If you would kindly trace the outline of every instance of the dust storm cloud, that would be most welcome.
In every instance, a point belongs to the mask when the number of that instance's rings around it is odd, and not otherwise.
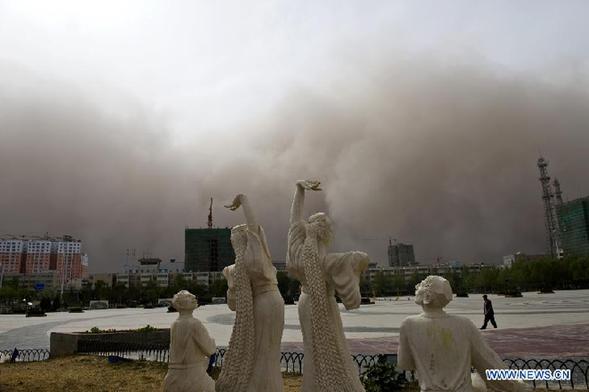
[[[387,237],[414,244],[417,259],[422,262],[461,260],[467,262],[499,262],[502,255],[517,251],[540,253],[544,251],[544,229],[536,160],[541,153],[551,160],[550,173],[562,181],[566,197],[571,199],[589,193],[589,186],[583,179],[587,167],[585,158],[589,152],[589,99],[580,87],[552,85],[530,76],[497,72],[483,64],[447,66],[440,62],[415,59],[378,66],[359,65],[357,69],[319,92],[311,87],[294,89],[258,123],[250,125],[239,140],[244,157],[220,163],[204,181],[205,187],[222,195],[239,190],[252,194],[263,224],[270,229],[275,258],[283,259],[288,210],[295,179],[312,177],[322,180],[324,192],[308,196],[308,214],[319,208],[327,209],[336,223],[336,249],[367,249],[375,261],[385,263]]]
[[[64,82],[45,78],[14,66],[3,65],[2,70],[0,98],[0,209],[3,213],[0,222],[0,234],[60,235],[69,234],[82,240],[84,249],[89,255],[91,271],[117,271],[122,267],[126,248],[136,248],[139,253],[176,257],[183,256],[176,250],[182,250],[182,208],[173,202],[183,204],[182,186],[188,183],[188,177],[182,175],[182,167],[175,166],[176,157],[171,154],[163,120],[149,113],[129,97],[118,96],[116,102],[99,101],[80,88]]]
[[[158,257],[183,259],[183,227],[205,225],[209,197],[215,197],[215,225],[223,227],[243,222],[241,211],[231,212],[220,207],[238,193],[248,193],[267,232],[274,260],[284,260],[289,208],[296,178],[320,178],[324,192],[308,195],[306,214],[325,209],[337,224],[335,248],[368,250],[374,261],[385,263],[387,237],[414,244],[417,260],[428,264],[437,257],[447,260],[498,262],[501,256],[514,251],[541,252],[545,242],[536,160],[541,152],[551,161],[550,173],[560,179],[566,197],[571,199],[589,193],[589,186],[584,179],[589,149],[589,98],[580,86],[547,83],[523,74],[500,72],[485,64],[451,65],[418,57],[395,62],[387,58],[378,62],[349,64],[342,76],[327,83],[291,85],[266,112],[241,124],[238,129],[209,133],[196,144],[173,145],[168,138],[169,120],[123,95],[109,101],[57,80],[47,80],[22,70],[1,73],[0,103],[0,186],[1,234],[67,233],[83,239],[93,271],[117,271],[122,267],[126,247]]]

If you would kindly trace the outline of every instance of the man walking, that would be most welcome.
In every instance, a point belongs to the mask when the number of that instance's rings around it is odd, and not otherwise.
[[[488,299],[487,295],[483,295],[484,305],[484,323],[482,327],[479,329],[483,330],[487,328],[487,325],[489,321],[490,321],[494,328],[498,328],[494,317],[494,312],[491,300]]]

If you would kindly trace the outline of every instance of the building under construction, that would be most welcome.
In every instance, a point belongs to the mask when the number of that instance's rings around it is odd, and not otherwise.
[[[589,256],[589,196],[588,196],[557,205],[556,209],[558,219],[561,244],[565,256]]]
[[[413,245],[410,244],[398,243],[393,244],[390,239],[387,251],[388,257],[388,266],[392,267],[396,267],[416,265]]]
[[[231,230],[228,228],[185,228],[185,268],[187,272],[197,272],[220,271],[225,267],[234,263],[235,257],[233,249],[230,240]]]
[[[230,241],[231,229],[227,228],[213,228],[212,209],[212,198],[211,200],[207,228],[185,228],[185,270],[188,272],[197,272],[220,271],[225,267],[235,262],[235,255]]]

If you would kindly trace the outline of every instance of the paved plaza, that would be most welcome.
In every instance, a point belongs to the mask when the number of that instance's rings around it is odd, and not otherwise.
[[[489,344],[503,358],[589,358],[589,323],[584,324],[560,325],[535,328],[515,328],[491,330],[483,332]],[[351,353],[377,354],[396,353],[398,346],[398,335],[389,337],[358,339],[348,339]],[[300,352],[304,349],[302,342],[287,342],[282,345],[283,351],[291,351]]]
[[[488,341],[501,355],[552,356],[566,357],[577,356],[589,357],[589,290],[561,291],[551,294],[524,293],[523,298],[508,298],[497,296],[489,296],[493,302],[499,329],[485,331]],[[150,309],[116,309],[87,311],[81,314],[59,313],[49,313],[44,318],[27,318],[23,315],[0,315],[0,349],[32,347],[37,348],[49,346],[49,333],[54,332],[68,332],[85,331],[95,327],[102,329],[133,329],[148,325],[167,329],[178,314],[167,313],[165,308]],[[341,311],[345,331],[353,352],[376,353],[396,352],[399,325],[404,318],[420,312],[420,308],[413,301],[413,297],[404,297],[397,299],[378,300],[374,305],[364,305],[353,311]],[[227,345],[235,315],[224,305],[206,305],[195,310],[195,316],[202,320],[219,346]],[[283,340],[283,351],[302,351],[302,337],[299,325],[296,305],[286,306]],[[478,326],[483,323],[481,295],[472,295],[468,298],[455,298],[447,308],[448,312],[468,317]]]

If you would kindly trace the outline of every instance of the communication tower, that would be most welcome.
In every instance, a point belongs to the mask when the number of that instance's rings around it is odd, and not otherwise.
[[[210,203],[208,219],[207,225],[209,229],[212,229],[213,227],[213,218],[212,213],[213,199],[211,196],[210,201]]]
[[[548,161],[541,156],[538,160],[537,165],[540,171],[540,180],[542,188],[542,198],[544,203],[545,223],[547,239],[547,253],[552,257],[559,257],[559,242],[558,223],[556,217],[554,200],[555,195],[552,191],[550,180],[547,169]],[[557,191],[557,202],[562,202],[559,180],[555,180],[555,187]]]
[[[562,193],[559,180],[555,178],[553,184],[554,188],[554,192],[556,199],[556,205],[561,205],[563,204]]]

